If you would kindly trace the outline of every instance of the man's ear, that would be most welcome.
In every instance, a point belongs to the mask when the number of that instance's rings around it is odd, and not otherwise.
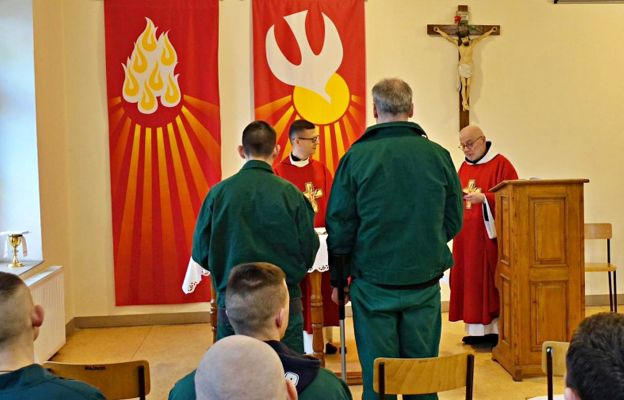
[[[40,305],[35,305],[32,312],[31,317],[32,325],[35,327],[40,327],[43,323],[44,319],[44,315],[45,313],[43,307]]]
[[[35,305],[31,313],[31,322],[33,329],[33,341],[36,340],[39,334],[39,329],[42,325],[44,320],[44,308],[40,305]]]
[[[409,118],[412,118],[414,113],[413,108],[414,110],[413,102],[410,106],[410,109],[408,115]]]
[[[274,148],[273,154],[273,158],[276,158],[278,155],[280,151],[281,147],[279,144],[276,144]]]
[[[241,158],[246,159],[246,157],[243,146],[241,145],[238,146],[238,151]]]
[[[376,108],[376,106],[373,102],[373,115],[375,119],[378,118],[378,112]]]
[[[285,308],[280,308],[279,312],[278,313],[275,318],[275,323],[278,328],[282,328],[285,324],[286,323],[287,325],[286,315],[287,317],[287,312]]]
[[[564,399],[567,400],[582,400],[574,390],[568,387],[566,387],[564,391]]]
[[[290,400],[297,400],[298,396],[296,388],[294,384],[291,380],[285,378],[285,382],[287,391],[287,399]]]

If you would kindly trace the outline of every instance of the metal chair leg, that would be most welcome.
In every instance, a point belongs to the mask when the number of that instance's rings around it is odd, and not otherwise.
[[[607,271],[608,277],[609,292],[609,296],[610,312],[614,312],[614,303],[613,299],[612,282],[611,271]]]
[[[613,298],[614,308],[614,312],[617,313],[618,302],[617,293],[617,286],[616,271],[613,271],[613,288],[614,294]]]
[[[379,363],[379,398],[380,400],[384,400],[385,398],[385,365],[382,361],[382,363]]]
[[[547,347],[546,351],[547,371],[547,396],[548,400],[553,400],[554,397],[553,392],[553,358],[552,353],[553,349],[551,347]]]
[[[469,354],[467,358],[467,366],[466,389],[466,393],[465,400],[473,400],[473,391],[474,369],[474,355]]]
[[[141,400],[145,400],[146,398],[145,375],[145,370],[143,366],[138,367],[138,373],[139,393],[139,397]]]

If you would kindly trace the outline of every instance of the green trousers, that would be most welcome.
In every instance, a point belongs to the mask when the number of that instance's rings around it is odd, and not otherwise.
[[[302,312],[300,312],[289,315],[289,323],[285,335],[282,339],[281,342],[287,345],[291,349],[301,354],[304,352],[303,337],[303,316]],[[218,320],[217,327],[217,340],[229,336],[234,335],[235,333],[233,328],[228,321],[224,322]]]
[[[424,289],[412,290],[383,288],[360,279],[353,279],[350,288],[356,342],[363,375],[363,400],[377,400],[378,396],[373,389],[373,365],[376,357],[410,358],[422,358],[438,356],[441,331],[440,283]],[[438,399],[437,394],[403,396],[404,399],[434,400]],[[396,399],[396,396],[386,396],[386,399]]]

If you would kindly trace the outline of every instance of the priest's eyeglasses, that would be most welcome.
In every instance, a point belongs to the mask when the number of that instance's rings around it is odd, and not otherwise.
[[[472,147],[481,139],[485,137],[483,136],[481,136],[471,141],[464,144],[460,144],[458,147],[458,149],[464,150],[465,149],[472,149]]]
[[[301,140],[305,140],[310,141],[314,143],[319,143],[320,141],[320,136],[318,135],[310,138],[298,137],[297,138]]]

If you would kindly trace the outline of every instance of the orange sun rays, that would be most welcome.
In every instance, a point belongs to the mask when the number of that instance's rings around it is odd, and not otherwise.
[[[133,247],[139,244],[141,263],[147,265],[157,261],[154,254],[159,254],[166,265],[176,264],[181,234],[185,249],[190,249],[196,213],[200,204],[210,187],[211,177],[220,176],[220,139],[211,133],[201,120],[218,118],[218,107],[199,99],[184,95],[180,113],[167,126],[147,127],[133,121],[124,111],[119,98],[114,98],[109,101],[112,116],[111,123],[117,133],[111,141],[111,178],[113,202],[120,206],[119,215],[113,227],[115,231],[115,264],[120,265],[133,265]],[[141,274],[141,284],[149,285],[152,280],[150,274]]]

